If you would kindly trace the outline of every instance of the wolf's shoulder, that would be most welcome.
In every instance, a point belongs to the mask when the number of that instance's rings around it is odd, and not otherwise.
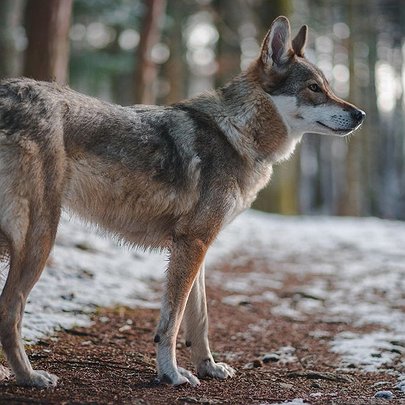
[[[0,99],[10,98],[17,102],[31,102],[36,100],[40,95],[62,93],[66,91],[64,87],[54,82],[49,82],[39,81],[24,77],[20,77],[18,78],[14,78],[4,79],[0,81]]]

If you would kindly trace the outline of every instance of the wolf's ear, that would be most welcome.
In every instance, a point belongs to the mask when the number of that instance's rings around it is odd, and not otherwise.
[[[272,25],[263,42],[261,50],[261,59],[264,64],[273,64],[280,66],[286,63],[290,59],[291,53],[291,41],[290,24],[287,18],[283,16],[280,16],[273,21]]]
[[[303,25],[296,36],[295,37],[292,41],[292,47],[296,55],[302,57],[304,56],[306,42],[307,42],[308,27],[307,25]]]

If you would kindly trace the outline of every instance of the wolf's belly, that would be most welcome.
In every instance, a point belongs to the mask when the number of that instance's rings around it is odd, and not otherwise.
[[[144,174],[131,172],[119,166],[104,161],[96,157],[87,157],[87,159],[77,160],[71,160],[69,164],[63,198],[63,205],[84,219],[100,226],[110,232],[134,244],[155,248],[167,246],[170,242],[178,218],[187,215],[195,205],[198,197],[192,193],[177,189],[170,185],[158,183]]]

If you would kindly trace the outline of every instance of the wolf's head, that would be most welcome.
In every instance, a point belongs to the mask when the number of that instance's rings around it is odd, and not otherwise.
[[[293,40],[291,40],[290,25],[286,17],[281,16],[274,21],[262,44],[261,53],[256,65],[259,72],[259,80],[264,91],[270,95],[291,134],[298,136],[308,132],[315,133],[344,136],[349,134],[360,127],[365,117],[365,113],[353,105],[339,98],[334,94],[322,72],[305,58],[304,53],[308,28],[304,25]]]

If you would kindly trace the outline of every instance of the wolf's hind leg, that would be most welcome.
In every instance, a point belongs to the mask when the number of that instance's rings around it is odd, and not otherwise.
[[[185,312],[185,324],[186,344],[191,347],[191,353],[192,361],[196,368],[199,377],[213,377],[223,379],[234,376],[235,370],[225,363],[216,363],[213,359],[209,345],[208,334],[208,319],[205,286],[205,266],[203,263],[194,284],[188,300]]]
[[[34,371],[26,354],[21,336],[21,325],[25,306],[28,295],[40,276],[54,242],[60,215],[61,196],[64,174],[64,151],[61,137],[55,132],[47,141],[40,144],[30,139],[0,138],[0,233],[7,241],[9,264],[9,269],[6,281],[0,296],[0,340],[4,354],[16,378],[18,384],[44,388],[56,385],[56,377],[44,371]]]
[[[6,283],[0,297],[0,338],[5,356],[16,378],[18,384],[44,388],[56,385],[57,377],[44,371],[37,371],[33,370],[25,352],[21,336],[21,326],[24,309],[28,295],[34,285],[38,279],[44,267],[55,237],[56,227],[50,228],[48,223],[40,222],[35,214],[30,216],[34,221],[29,223],[24,245],[10,241],[10,266]]]

